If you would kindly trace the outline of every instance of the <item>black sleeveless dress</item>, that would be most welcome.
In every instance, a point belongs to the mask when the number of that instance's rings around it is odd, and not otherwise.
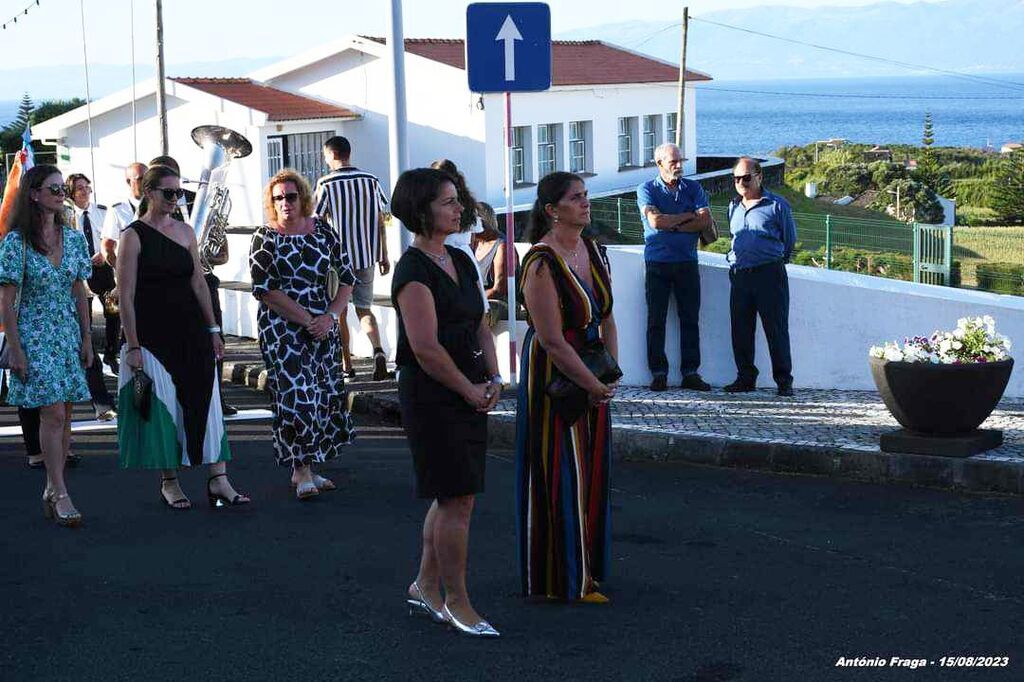
[[[194,263],[189,250],[138,219],[125,229],[135,231],[140,243],[134,300],[137,335],[143,356],[143,369],[153,380],[152,405],[148,419],[141,419],[131,406],[131,371],[124,359],[126,347],[122,348],[119,400],[119,439],[121,466],[137,468],[168,468],[213,463],[230,459],[220,402],[211,334],[191,284]]]
[[[487,416],[468,405],[463,398],[429,376],[419,365],[408,341],[404,319],[417,311],[402,311],[396,302],[403,287],[412,282],[422,283],[432,292],[437,319],[438,339],[459,369],[475,384],[485,381],[486,369],[476,335],[484,310],[475,263],[460,249],[445,246],[458,274],[459,282],[455,283],[437,264],[417,248],[409,248],[397,263],[392,282],[392,300],[398,315],[398,341],[395,360],[399,371],[398,389],[402,421],[414,462],[417,496],[429,499],[463,496],[483,492],[487,431]]]

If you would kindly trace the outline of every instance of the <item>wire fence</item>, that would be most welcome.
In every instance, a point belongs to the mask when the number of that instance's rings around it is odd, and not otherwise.
[[[1024,228],[1007,227],[989,228],[952,227],[908,224],[897,221],[806,213],[794,213],[797,230],[797,247],[792,261],[798,264],[896,279],[976,289],[1024,296]],[[592,229],[614,243],[643,244],[643,226],[633,195],[591,200]],[[719,229],[720,239],[705,249],[726,254],[731,243],[726,206],[712,206],[712,214]]]

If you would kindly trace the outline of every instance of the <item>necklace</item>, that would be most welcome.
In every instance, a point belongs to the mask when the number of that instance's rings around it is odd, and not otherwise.
[[[421,247],[418,247],[420,251],[421,251],[433,259],[437,264],[443,268],[448,262],[449,258],[447,251],[440,255],[435,254]]]
[[[577,263],[578,250],[583,241],[579,241],[573,249],[571,250],[564,249],[560,244],[555,248],[556,252],[559,252],[563,259],[567,261],[573,270],[578,270],[578,261]],[[552,241],[552,246],[555,246],[556,242]]]

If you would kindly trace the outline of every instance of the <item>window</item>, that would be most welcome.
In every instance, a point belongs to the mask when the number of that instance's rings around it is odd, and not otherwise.
[[[643,163],[646,165],[655,163],[654,154],[655,149],[660,143],[660,137],[659,133],[661,115],[648,115],[643,117]]]
[[[268,179],[272,177],[284,167],[284,141],[282,137],[269,137],[267,141]]]
[[[512,129],[512,141],[511,156],[513,185],[519,185],[532,182],[530,151],[530,126],[519,126]]]
[[[592,172],[592,165],[590,157],[590,142],[592,125],[592,121],[574,121],[569,123],[569,171],[575,173],[583,173]]]
[[[558,145],[557,124],[544,124],[538,126],[537,130],[538,168],[539,176],[542,177],[558,169],[557,149]]]
[[[637,117],[625,117],[618,119],[618,164],[620,169],[631,167],[636,165],[635,155],[636,145],[636,135]]]
[[[666,115],[666,130],[665,141],[675,143],[678,113],[670,113]]]

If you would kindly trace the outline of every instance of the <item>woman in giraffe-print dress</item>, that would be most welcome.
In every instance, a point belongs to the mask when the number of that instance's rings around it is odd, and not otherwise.
[[[251,244],[250,264],[253,293],[260,303],[257,320],[261,352],[268,372],[267,381],[274,411],[273,440],[278,463],[292,468],[291,482],[298,499],[308,499],[336,487],[330,480],[313,472],[311,465],[338,456],[341,447],[354,441],[355,432],[347,407],[340,353],[339,316],[346,310],[354,281],[347,256],[343,252],[337,234],[325,222],[313,217],[312,193],[305,178],[288,169],[275,174],[264,190],[264,205],[270,222],[256,231]],[[328,293],[329,271],[336,270],[340,286],[332,301]]]

